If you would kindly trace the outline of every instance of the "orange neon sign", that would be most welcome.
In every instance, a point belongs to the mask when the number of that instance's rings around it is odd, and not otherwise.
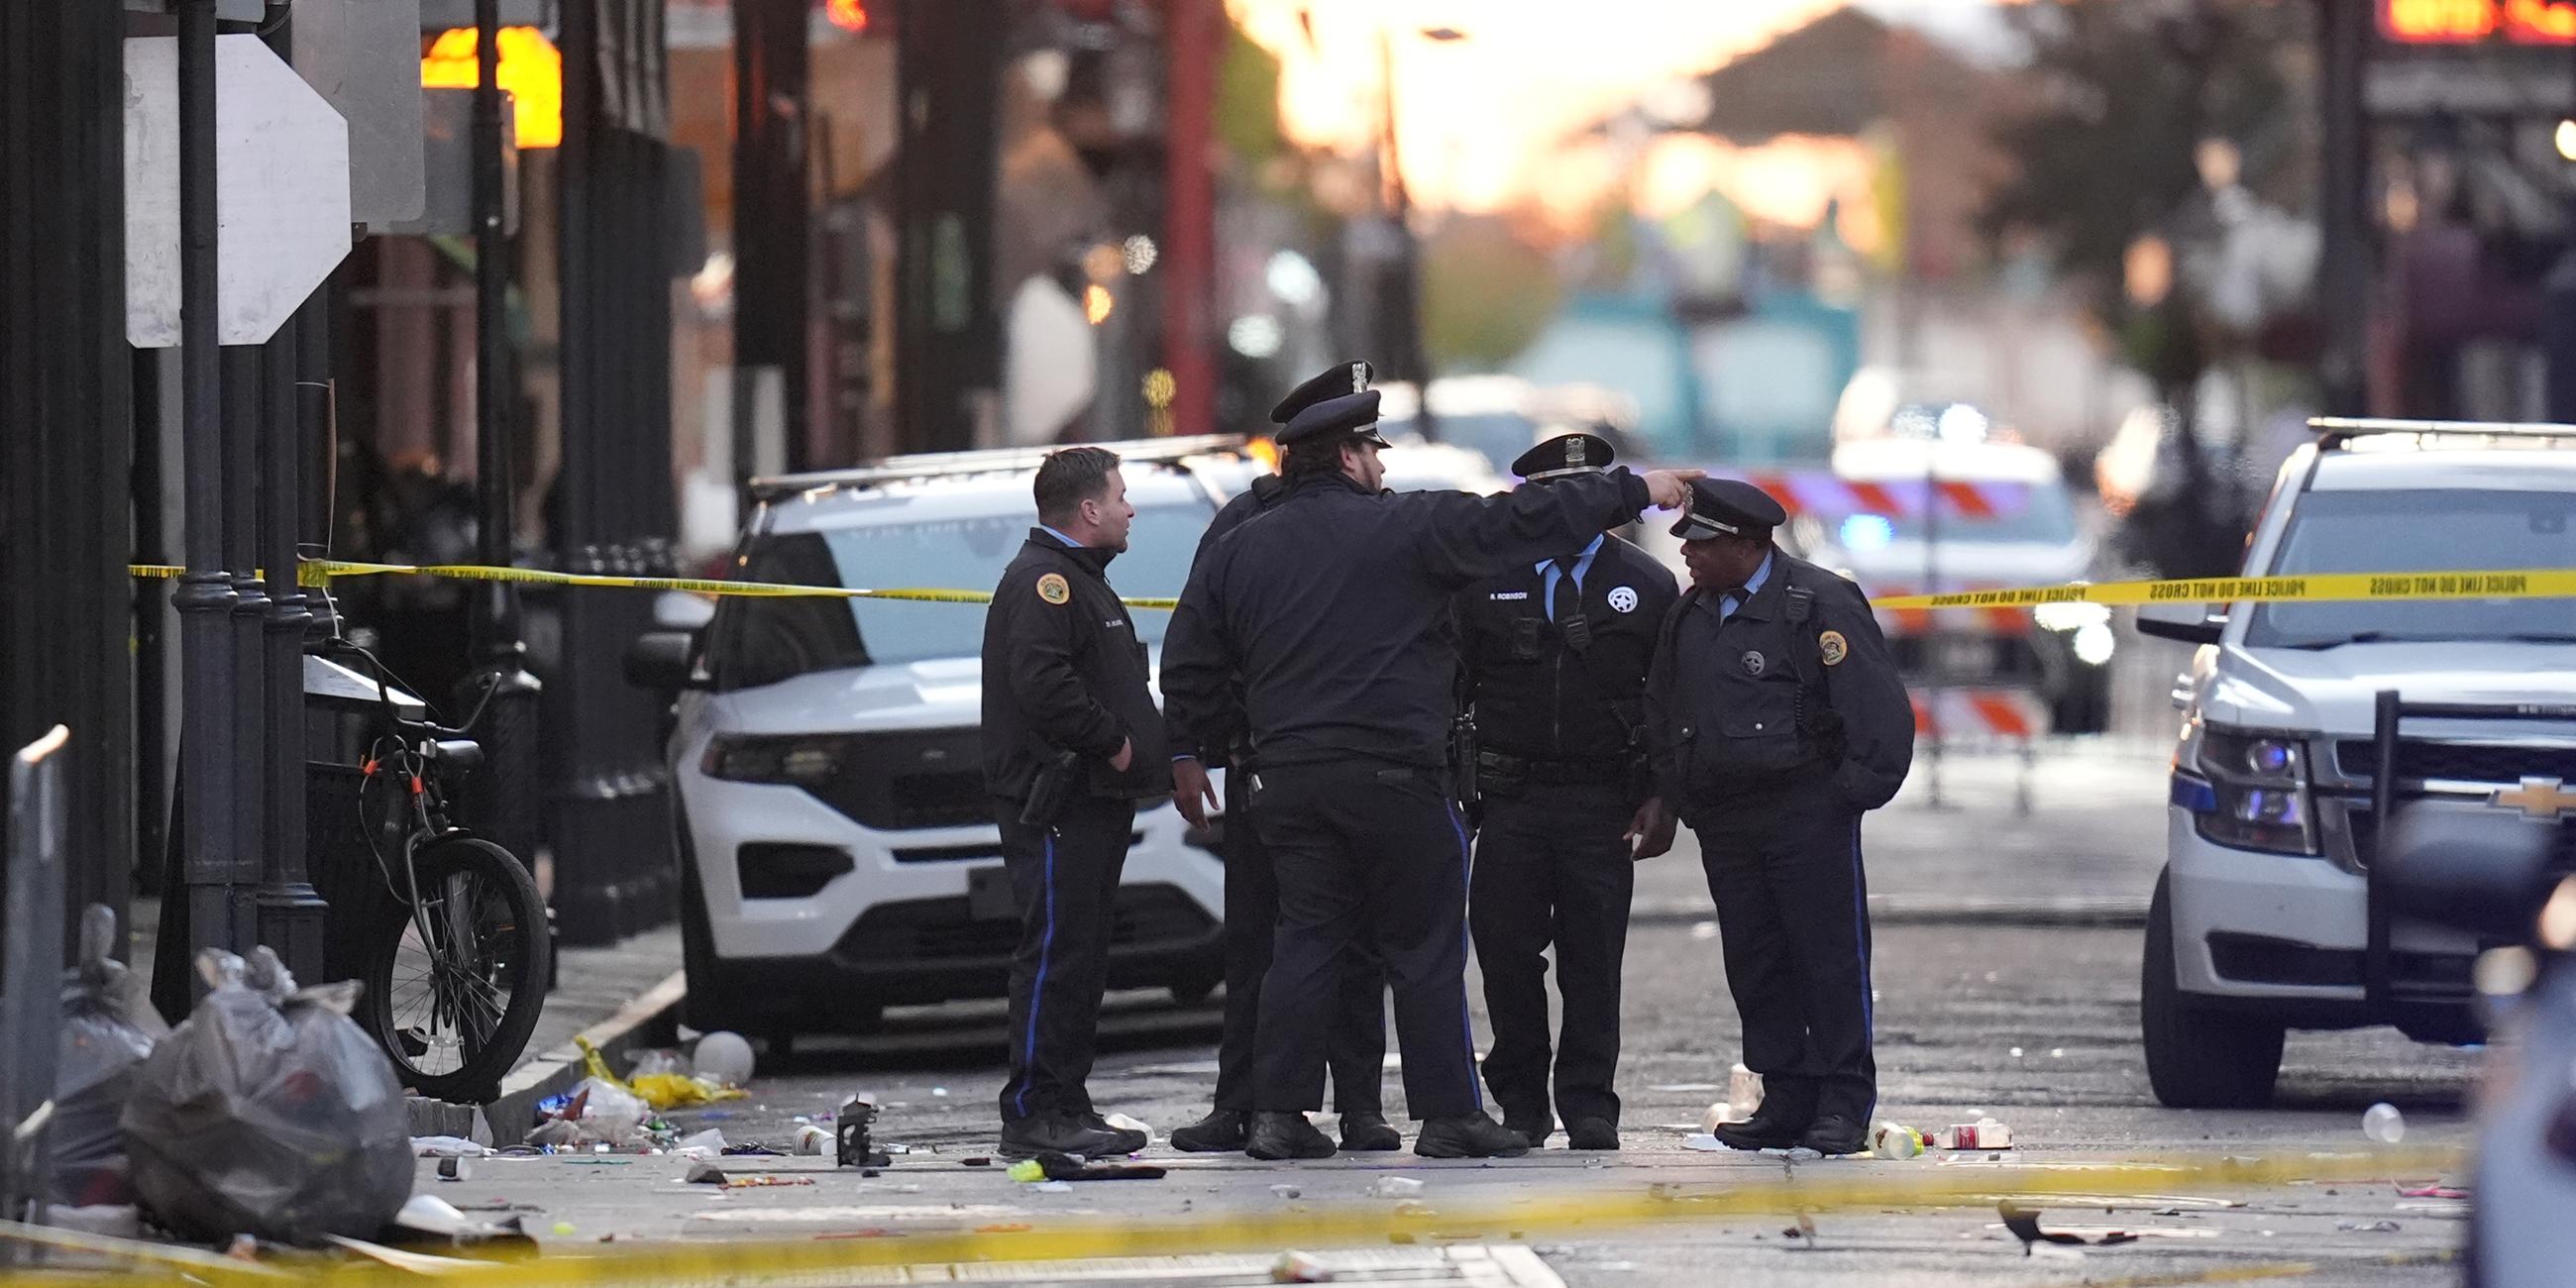
[[[516,26],[500,28],[497,35],[498,66],[496,80],[500,88],[511,96],[517,147],[521,150],[558,147],[562,137],[562,63],[560,53],[537,28]],[[477,34],[473,28],[449,29],[436,37],[421,62],[423,88],[473,88],[478,83]]]
[[[2527,45],[2576,44],[2576,0],[2379,0],[2379,30],[2384,39],[2398,44],[2462,44],[2494,41]]]

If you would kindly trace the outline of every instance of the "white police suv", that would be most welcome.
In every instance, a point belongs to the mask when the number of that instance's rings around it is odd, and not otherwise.
[[[2499,597],[2437,600],[2155,606],[2141,613],[2141,630],[2202,645],[2174,697],[2186,717],[2172,771],[2167,867],[2152,897],[2142,971],[2142,1025],[2150,1080],[2160,1101],[2175,1107],[2251,1107],[2269,1101],[2277,1078],[2285,1031],[2391,1024],[2419,1041],[2477,1041],[2471,965],[2485,945],[2471,934],[2408,916],[2372,874],[2380,821],[2397,808],[2512,812],[2545,824],[2576,817],[2576,599]],[[2248,576],[2576,568],[2576,427],[2321,420],[2319,437],[2286,462],[2248,547]]]
[[[688,1023],[749,1032],[781,1045],[800,1032],[866,1030],[891,1006],[1003,995],[1019,928],[979,755],[981,604],[860,599],[726,597],[701,631],[639,640],[628,665],[638,683],[680,691],[667,753],[675,786]],[[757,482],[734,573],[745,580],[834,586],[990,589],[1034,523],[1031,484],[1044,451],[1005,450],[897,457],[870,467]],[[1141,808],[1116,907],[1110,987],[1166,987],[1185,1004],[1202,999],[1221,982],[1222,870],[1214,854],[1185,838],[1185,823],[1166,800]],[[1124,457],[1128,497],[1137,509],[1129,548],[1110,567],[1111,582],[1127,597],[1175,597],[1222,494],[1201,470],[1232,464],[1239,440],[1224,438],[1104,444]],[[1170,614],[1138,610],[1137,631],[1157,651]]]

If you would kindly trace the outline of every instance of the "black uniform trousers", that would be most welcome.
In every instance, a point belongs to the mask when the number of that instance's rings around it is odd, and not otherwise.
[[[1093,1110],[1085,1085],[1094,1060],[1097,1022],[1106,983],[1117,893],[1132,833],[1136,805],[1123,799],[1079,795],[1068,801],[1052,828],[1023,825],[1019,800],[995,800],[1005,859],[1023,925],[1009,983],[1009,1076],[999,1098],[1005,1123],[1044,1114],[1086,1114]]]
[[[1691,811],[1722,936],[1726,974],[1743,1026],[1744,1063],[1765,1079],[1765,1099],[1802,1107],[1812,1102],[1816,1117],[1838,1114],[1866,1126],[1875,1106],[1870,944],[1858,811],[1852,810],[1819,772],[1774,791],[1702,805]]]
[[[1279,890],[1271,853],[1262,843],[1245,802],[1248,772],[1228,772],[1226,786],[1227,821],[1220,848],[1225,870],[1225,1002],[1214,1104],[1219,1109],[1249,1112],[1255,1108],[1257,1030],[1264,979],[1271,966],[1279,911]],[[1385,975],[1361,944],[1341,972],[1341,1007],[1328,1023],[1325,1044],[1336,1112],[1383,1113],[1382,1086],[1386,1036]]]
[[[1468,836],[1440,771],[1355,760],[1265,767],[1250,814],[1273,859],[1279,890],[1279,918],[1271,967],[1263,986],[1257,1037],[1255,1107],[1263,1112],[1320,1110],[1330,1030],[1345,1007],[1341,974],[1356,945],[1372,951],[1391,987],[1408,1111],[1414,1119],[1444,1118],[1482,1109],[1465,990]]]
[[[1554,1111],[1568,1122],[1589,1116],[1618,1122],[1620,1102],[1613,1088],[1620,1041],[1621,974],[1634,878],[1630,847],[1624,836],[1636,807],[1621,785],[1532,785],[1516,796],[1487,795],[1471,882],[1470,920],[1494,1040],[1483,1064],[1484,1080],[1512,1126],[1549,1122],[1550,1043],[1545,950],[1554,943],[1562,1005],[1560,1035],[1554,1054]]]

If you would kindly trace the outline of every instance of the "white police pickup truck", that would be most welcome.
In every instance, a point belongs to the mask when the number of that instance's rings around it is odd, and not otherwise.
[[[2174,697],[2185,718],[2171,778],[2167,866],[2153,894],[2144,948],[2141,1005],[2148,1073],[2159,1100],[2173,1107],[2254,1107],[2271,1099],[2287,1030],[2393,1025],[2418,1041],[2467,1042],[2480,1038],[2471,969],[2484,944],[2471,934],[2409,917],[2372,874],[2381,821],[2397,808],[2513,812],[2544,823],[2576,818],[2576,598],[2474,599],[2154,606],[2140,615],[2143,632],[2202,645]],[[2256,575],[2576,568],[2576,427],[2321,420],[2320,437],[2287,460],[2251,539],[2245,572]],[[2576,826],[2557,828],[2562,849]]]
[[[783,1046],[801,1032],[867,1030],[889,1005],[1002,996],[1020,930],[979,758],[981,605],[860,599],[725,597],[701,631],[644,637],[628,658],[637,683],[679,693],[667,755],[675,787],[687,1020],[693,1027],[737,1029]],[[735,559],[741,580],[833,586],[991,589],[1035,522],[1030,489],[1043,449],[902,456],[863,468],[761,481]],[[1114,911],[1110,987],[1163,987],[1187,1005],[1221,983],[1222,867],[1166,800],[1141,808]],[[1240,439],[1214,438],[1103,444],[1124,457],[1128,497],[1137,509],[1129,550],[1110,567],[1112,582],[1127,597],[1176,597],[1200,538],[1225,494],[1208,474],[1237,467]],[[1169,613],[1137,611],[1137,633],[1157,651]]]

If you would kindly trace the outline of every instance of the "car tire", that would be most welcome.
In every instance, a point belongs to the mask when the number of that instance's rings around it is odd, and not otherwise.
[[[2245,1109],[2269,1106],[2277,1082],[2285,1036],[2284,1026],[2254,1018],[2195,1008],[2177,985],[2169,876],[2160,874],[2148,913],[2141,977],[2141,1025],[2150,1081],[2157,1099],[2167,1107],[2186,1109]]]

